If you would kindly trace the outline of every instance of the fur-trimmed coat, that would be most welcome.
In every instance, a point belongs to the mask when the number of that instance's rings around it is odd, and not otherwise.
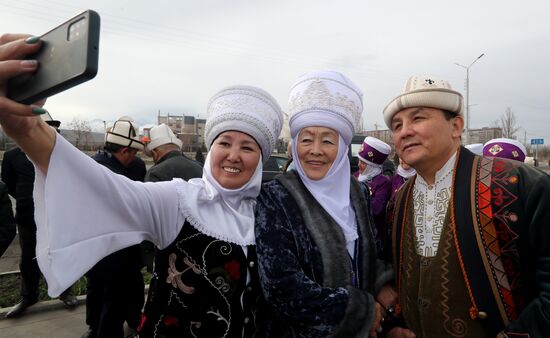
[[[266,300],[275,312],[269,323],[267,335],[274,337],[366,337],[373,323],[375,303],[373,296],[376,290],[392,277],[391,270],[377,259],[377,254],[374,225],[369,212],[369,193],[366,186],[351,178],[351,201],[356,213],[359,234],[353,263],[346,247],[345,239],[340,227],[316,201],[303,184],[296,173],[291,171],[264,185],[259,197],[256,212],[256,238],[260,279]]]

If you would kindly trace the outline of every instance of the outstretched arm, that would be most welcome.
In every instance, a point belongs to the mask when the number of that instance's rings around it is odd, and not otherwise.
[[[43,173],[47,173],[49,161],[55,142],[56,132],[38,116],[46,111],[41,106],[44,102],[31,105],[20,104],[6,97],[8,80],[18,75],[33,73],[38,67],[36,60],[24,60],[25,56],[34,54],[40,49],[41,43],[38,38],[20,34],[5,34],[0,36],[0,123],[7,135],[13,139]]]

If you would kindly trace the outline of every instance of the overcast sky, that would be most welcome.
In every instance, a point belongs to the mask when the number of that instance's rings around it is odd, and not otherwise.
[[[310,70],[327,69],[340,71],[357,83],[364,93],[364,129],[386,128],[381,113],[386,104],[399,93],[404,82],[411,75],[427,74],[449,80],[452,86],[465,94],[466,70],[455,63],[467,66],[481,54],[486,54],[470,68],[470,128],[488,127],[511,106],[521,128],[518,138],[545,138],[545,143],[550,144],[550,3],[546,1],[435,1],[427,0],[403,1],[243,0],[171,0],[140,1],[102,0],[89,1],[73,0],[0,0],[0,29],[5,32],[23,32],[40,35],[81,11],[90,8],[98,12],[102,19],[99,71],[95,79],[51,98],[45,106],[55,118],[62,120],[64,128],[75,117],[91,121],[100,127],[103,120],[111,121],[122,115],[132,115],[140,124],[155,123],[157,114],[184,114],[204,117],[208,98],[225,86],[235,84],[257,85],[272,93],[285,110],[289,88],[298,76]]]

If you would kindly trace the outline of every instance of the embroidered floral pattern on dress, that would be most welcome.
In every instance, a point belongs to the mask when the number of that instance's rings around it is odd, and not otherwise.
[[[190,270],[196,274],[201,274],[201,270],[197,263],[191,262],[191,260],[188,256],[183,259],[184,264],[188,267],[181,272],[177,270],[175,265],[177,257],[176,254],[170,254],[169,259],[169,263],[168,274],[166,282],[179,289],[184,293],[191,294],[195,292],[195,288],[187,285],[182,281],[181,276],[185,273]]]
[[[236,281],[240,279],[240,265],[237,261],[233,260],[232,261],[224,264],[224,268],[227,273],[232,280]]]

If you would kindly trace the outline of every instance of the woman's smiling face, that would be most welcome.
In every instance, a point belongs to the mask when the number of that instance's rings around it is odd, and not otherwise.
[[[306,127],[301,130],[297,139],[297,152],[301,166],[308,178],[315,180],[319,180],[325,177],[332,166],[338,154],[339,142],[339,135],[335,130],[325,127]]]
[[[260,147],[252,137],[247,134],[236,131],[227,131],[220,134],[213,142],[210,150],[211,154],[211,167],[212,175],[221,186],[227,189],[237,189],[243,186],[250,180],[254,173],[259,162],[261,151]]]

